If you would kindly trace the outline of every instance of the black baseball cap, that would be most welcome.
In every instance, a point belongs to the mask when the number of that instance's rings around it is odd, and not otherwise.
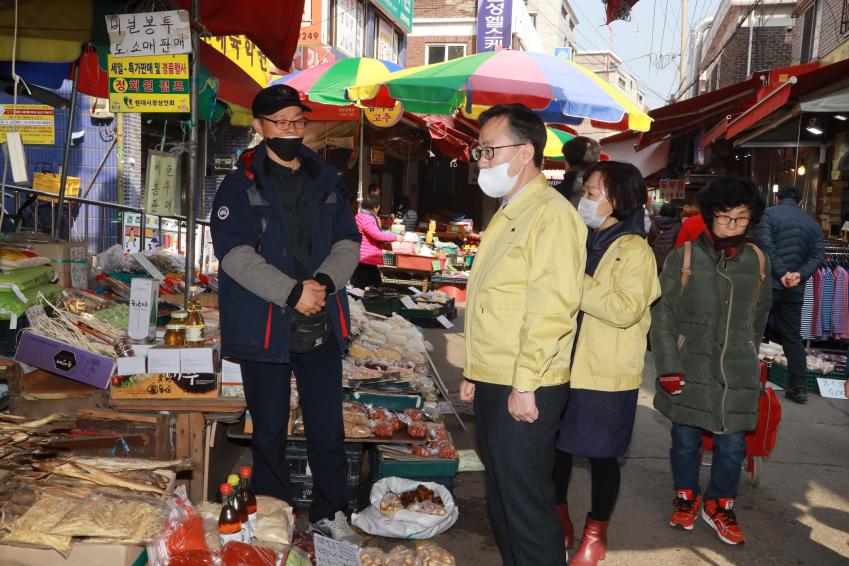
[[[262,89],[255,97],[252,104],[252,112],[254,117],[257,117],[270,115],[284,108],[292,106],[297,106],[306,112],[312,110],[302,102],[298,91],[292,87],[284,84],[277,84]]]

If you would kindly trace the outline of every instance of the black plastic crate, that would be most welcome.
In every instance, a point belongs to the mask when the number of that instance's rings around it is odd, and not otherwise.
[[[286,458],[291,477],[300,476],[306,476],[309,469],[308,465],[307,450],[306,442],[290,440],[287,444],[286,453]],[[363,453],[363,443],[347,443],[346,441],[345,446],[346,457],[348,462],[348,480],[359,485]]]
[[[297,506],[309,506],[313,500],[313,477],[297,474],[292,474],[290,478],[290,484],[292,488],[293,497],[294,501]],[[361,485],[358,478],[354,482],[349,476],[347,486],[347,499],[350,510],[357,510],[359,506]]]
[[[17,319],[17,325],[15,329],[10,329],[10,320],[0,320],[0,354],[13,357],[16,352],[21,330],[29,326],[27,317],[24,315]]]

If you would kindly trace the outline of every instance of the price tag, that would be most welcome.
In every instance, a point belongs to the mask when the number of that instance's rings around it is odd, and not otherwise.
[[[117,358],[117,374],[122,376],[144,374],[147,372],[146,367],[146,357],[139,356],[137,357],[121,357]]]
[[[443,314],[436,319],[445,329],[449,329],[454,327],[454,324],[447,319]]]
[[[843,399],[847,399],[844,388],[845,380],[825,378],[817,378],[820,394],[823,398]]]
[[[364,298],[364,291],[361,289],[354,287],[350,287],[352,288],[348,288],[347,293],[352,296],[360,298]]]
[[[441,262],[438,260],[434,260],[432,263],[432,269],[435,271],[437,271],[441,270]]]
[[[408,309],[415,309],[416,307],[415,303],[414,302],[411,298],[407,296],[404,296],[400,299],[403,306]]]
[[[333,540],[315,533],[314,538],[314,542],[316,561],[316,566],[359,566],[359,551],[358,547],[348,543]]]
[[[420,295],[424,293],[420,290],[414,287],[410,286],[408,289],[415,294],[413,295]]]
[[[202,374],[211,373],[215,373],[213,348],[180,348],[180,361],[181,373],[198,373]]]

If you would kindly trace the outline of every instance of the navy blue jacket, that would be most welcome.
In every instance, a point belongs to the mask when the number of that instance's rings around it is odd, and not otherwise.
[[[266,148],[263,143],[241,155],[237,169],[228,174],[218,188],[211,216],[211,231],[215,254],[221,263],[219,278],[222,354],[245,360],[284,363],[289,361],[292,308],[286,303],[294,286],[292,254],[288,252],[285,222],[278,212],[275,191],[262,188],[271,186],[265,172]],[[306,212],[309,216],[311,231],[310,269],[312,273],[333,274],[331,263],[337,264],[326,308],[340,352],[348,348],[350,321],[345,283],[358,260],[360,236],[340,173],[308,148],[302,147],[300,154],[301,166],[313,178]],[[344,261],[335,261],[344,246]],[[322,266],[332,253],[334,258]]]
[[[784,289],[779,279],[786,273],[798,272],[801,277],[801,284],[792,289],[804,293],[804,284],[822,264],[824,259],[823,233],[818,223],[809,215],[799,208],[795,199],[788,198],[781,200],[779,204],[767,209],[756,230],[756,242],[769,256],[772,272],[772,286],[776,289]]]

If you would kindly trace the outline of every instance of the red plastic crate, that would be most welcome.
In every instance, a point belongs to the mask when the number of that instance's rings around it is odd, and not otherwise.
[[[419,271],[439,271],[445,268],[446,258],[441,258],[416,255],[412,254],[396,253],[396,267],[400,269],[409,269]],[[437,263],[439,268],[434,268]]]

